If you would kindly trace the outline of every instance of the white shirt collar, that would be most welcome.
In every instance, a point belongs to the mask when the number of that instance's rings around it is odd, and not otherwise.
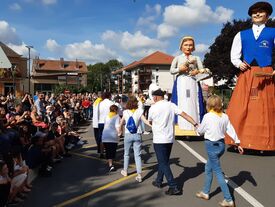
[[[254,30],[258,29],[263,30],[261,29],[265,28],[265,24],[259,25],[253,24],[252,29]]]

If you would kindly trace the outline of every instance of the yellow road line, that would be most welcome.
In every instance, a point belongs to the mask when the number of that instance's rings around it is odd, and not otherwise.
[[[68,205],[69,205],[83,199],[93,195],[101,191],[118,184],[131,178],[137,176],[137,173],[134,173],[127,176],[128,177],[123,177],[119,179],[107,184],[103,186],[86,193],[63,202],[54,206],[55,207],[62,207]],[[80,153],[72,152],[70,153],[77,156],[78,156],[102,161],[106,162],[108,162],[99,158],[86,155]],[[135,167],[134,165],[130,166],[129,164],[129,167],[133,168]],[[148,167],[144,168],[143,167],[143,172],[145,172],[144,170],[148,168]],[[117,163],[119,163],[118,161]]]
[[[70,154],[78,156],[87,158],[91,159],[98,160],[102,161],[106,163],[109,161],[104,159],[103,159],[87,155],[82,154],[80,153],[74,152],[70,152]],[[114,161],[113,162],[113,163],[121,165],[123,165],[123,164],[122,162]],[[135,168],[135,165],[131,164],[130,163],[129,168]]]
[[[80,149],[85,149],[92,148],[98,146],[95,144],[91,145],[85,145],[80,148],[75,149],[70,152],[76,152],[82,150]]]
[[[105,185],[89,192],[79,196],[73,198],[59,204],[55,205],[55,207],[62,207],[68,205],[69,205],[83,199],[93,195],[103,190],[118,184],[124,181],[136,176],[138,174],[134,173],[126,177],[121,178]]]
[[[96,144],[92,144],[90,145],[86,145],[82,146],[83,147],[79,149],[85,149],[94,147],[98,146]]]

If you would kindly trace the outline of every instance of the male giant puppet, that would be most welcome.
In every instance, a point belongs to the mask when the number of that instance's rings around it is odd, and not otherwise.
[[[231,61],[235,66],[241,70],[238,80],[231,99],[229,105],[227,112],[232,123],[241,141],[243,148],[259,150],[275,150],[275,88],[275,74],[272,67],[272,52],[274,48],[275,40],[275,28],[271,28],[264,26],[273,10],[271,5],[267,2],[257,2],[250,7],[248,11],[249,16],[251,16],[253,24],[252,28],[237,33],[233,41],[231,52]],[[228,144],[233,144],[227,137],[226,142]]]

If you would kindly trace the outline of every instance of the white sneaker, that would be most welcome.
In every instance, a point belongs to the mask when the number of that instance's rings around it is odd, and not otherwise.
[[[143,176],[139,175],[135,177],[135,180],[140,183],[142,182],[142,177]]]
[[[48,165],[46,169],[49,171],[53,170],[52,169],[52,167]]]
[[[66,145],[65,148],[69,150],[71,150],[74,146],[74,145],[70,143]]]
[[[123,170],[121,170],[121,176],[122,174],[125,178],[128,174],[127,171]]]
[[[204,193],[201,191],[199,192],[197,192],[196,195],[197,198],[201,198],[205,200],[209,200],[209,195]]]
[[[234,207],[235,206],[233,201],[228,201],[224,200],[221,202],[219,202],[219,205],[223,207]]]
[[[84,145],[84,142],[81,140],[80,139],[77,143],[77,145]]]
[[[150,132],[146,131],[144,131],[143,134],[146,135],[150,134]]]

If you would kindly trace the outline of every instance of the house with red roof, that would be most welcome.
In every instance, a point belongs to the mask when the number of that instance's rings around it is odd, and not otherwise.
[[[153,82],[160,86],[161,89],[166,91],[170,93],[172,92],[173,81],[175,77],[170,74],[170,68],[172,61],[174,57],[159,51],[157,51],[137,61],[135,61],[124,67],[117,70],[113,72],[117,79],[116,83],[118,88],[118,93],[123,93],[127,92],[126,89],[126,85],[129,84],[130,86],[130,92],[138,93],[139,92],[147,92],[149,85]]]
[[[63,84],[68,85],[72,85],[78,87],[83,86],[87,86],[87,73],[88,71],[85,62],[79,61],[78,60],[72,61],[68,61],[61,58],[58,60],[54,60],[40,59],[37,57],[33,60],[32,71],[32,86],[31,91],[52,92],[55,86],[61,85]]]
[[[27,69],[27,58],[25,58],[20,55],[13,50],[5,44],[1,42],[0,41],[0,46],[1,50],[4,59],[3,60],[0,60],[0,94],[5,95],[12,93],[13,95],[17,95],[17,96],[21,95],[24,91],[28,91],[27,76],[28,76]],[[6,60],[10,64],[2,64],[5,58]]]

